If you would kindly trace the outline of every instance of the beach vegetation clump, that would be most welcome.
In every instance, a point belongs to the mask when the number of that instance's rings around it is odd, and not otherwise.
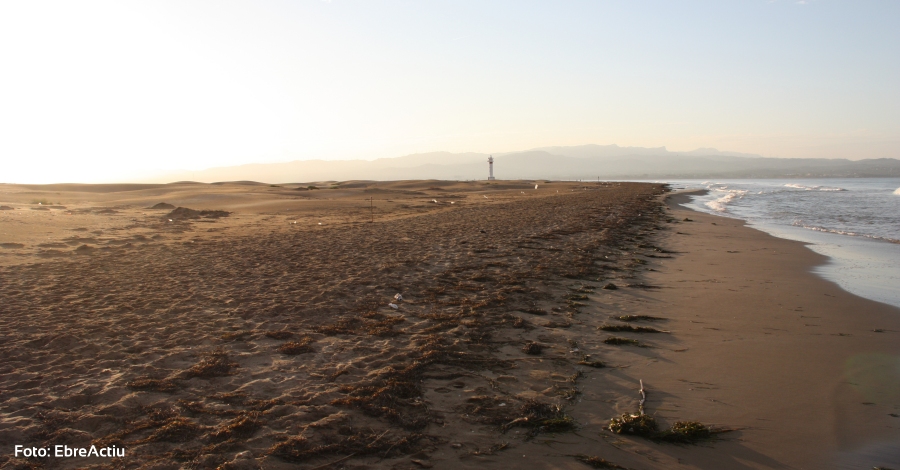
[[[623,470],[627,470],[626,468],[608,461],[602,458],[595,456],[590,456],[582,454],[579,454],[575,456],[577,460],[593,468],[600,469]]]
[[[657,436],[658,432],[658,425],[653,417],[643,413],[633,414],[626,413],[619,417],[610,419],[609,430],[617,434],[623,434],[634,435],[647,438],[653,438]]]
[[[605,344],[614,345],[628,345],[642,347],[646,347],[638,341],[633,339],[626,338],[613,336],[608,336],[604,341]]]
[[[226,376],[231,374],[232,370],[239,365],[232,361],[224,351],[214,351],[204,358],[197,364],[188,369],[186,374],[188,378],[200,377],[201,378],[208,378]]]
[[[662,321],[666,320],[665,318],[645,315],[621,315],[623,316],[614,317],[618,320],[628,322],[643,321],[647,321],[651,322],[656,321]]]
[[[675,443],[682,443],[686,444],[693,443],[712,437],[713,431],[707,426],[701,423],[694,421],[678,421],[673,424],[672,428],[664,431],[657,436],[658,440]]]
[[[663,331],[655,328],[650,327],[627,325],[621,325],[605,324],[598,327],[598,329],[605,331],[612,332],[623,332],[646,333],[663,333]]]
[[[313,339],[307,336],[294,341],[287,342],[278,347],[277,351],[283,354],[290,355],[295,355],[313,352],[311,345]]]

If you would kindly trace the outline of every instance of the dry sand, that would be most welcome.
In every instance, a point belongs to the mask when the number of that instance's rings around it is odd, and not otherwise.
[[[636,183],[420,182],[356,182],[301,185],[222,184],[1,186],[0,237],[0,462],[4,467],[107,468],[589,468],[575,456],[598,456],[627,468],[865,468],[892,463],[900,425],[899,311],[855,297],[808,273],[810,266],[825,261],[797,243],[773,238],[728,219],[714,218],[662,203],[662,186]],[[666,427],[679,420],[696,420],[730,430],[698,445],[676,445],[608,432],[609,418],[638,410],[640,379],[649,395],[644,410]],[[123,459],[14,459],[13,446],[93,445],[125,447]],[[664,321],[632,324],[662,329],[663,333],[605,333],[598,326],[628,324],[614,318],[624,314],[664,317]],[[199,210],[229,212],[197,214],[147,208],[162,203]],[[605,345],[609,335],[637,339],[647,347]]]

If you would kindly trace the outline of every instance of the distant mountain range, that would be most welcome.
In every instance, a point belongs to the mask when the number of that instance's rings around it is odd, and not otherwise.
[[[859,160],[792,158],[765,158],[757,155],[727,152],[704,148],[688,152],[670,152],[665,147],[653,148],[586,145],[566,147],[547,147],[518,152],[494,154],[494,175],[499,179],[551,179],[555,180],[598,179],[766,178],[869,177],[900,177],[900,160],[889,158]],[[180,180],[211,182],[250,180],[269,183],[284,183],[359,180],[400,180],[423,179],[458,180],[487,179],[489,154],[433,152],[372,160],[302,160],[282,163],[254,164],[206,169],[201,171],[173,173],[154,178],[152,182],[168,182]]]

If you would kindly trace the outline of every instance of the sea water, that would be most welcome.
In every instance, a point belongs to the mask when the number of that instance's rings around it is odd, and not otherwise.
[[[814,269],[815,273],[834,282],[847,291],[863,297],[900,307],[900,178],[855,178],[851,179],[789,179],[677,180],[667,181],[673,189],[707,189],[707,194],[693,197],[687,207],[707,213],[743,219],[756,228],[779,237],[805,242],[813,250],[830,258],[829,262]]]

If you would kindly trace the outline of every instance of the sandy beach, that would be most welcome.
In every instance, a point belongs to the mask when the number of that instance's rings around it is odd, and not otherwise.
[[[483,182],[324,182],[280,186],[254,183],[142,185],[0,185],[0,459],[3,468],[447,468],[802,469],[900,467],[900,310],[852,295],[810,273],[811,267],[828,261],[797,242],[771,237],[736,220],[696,213],[677,205],[688,197],[656,184],[547,182],[542,180]],[[681,420],[710,425],[714,436],[692,445],[610,432],[610,419],[639,410],[641,383],[647,395],[644,411],[664,429]],[[125,458],[15,457],[14,445],[39,448],[109,446],[125,449]]]

